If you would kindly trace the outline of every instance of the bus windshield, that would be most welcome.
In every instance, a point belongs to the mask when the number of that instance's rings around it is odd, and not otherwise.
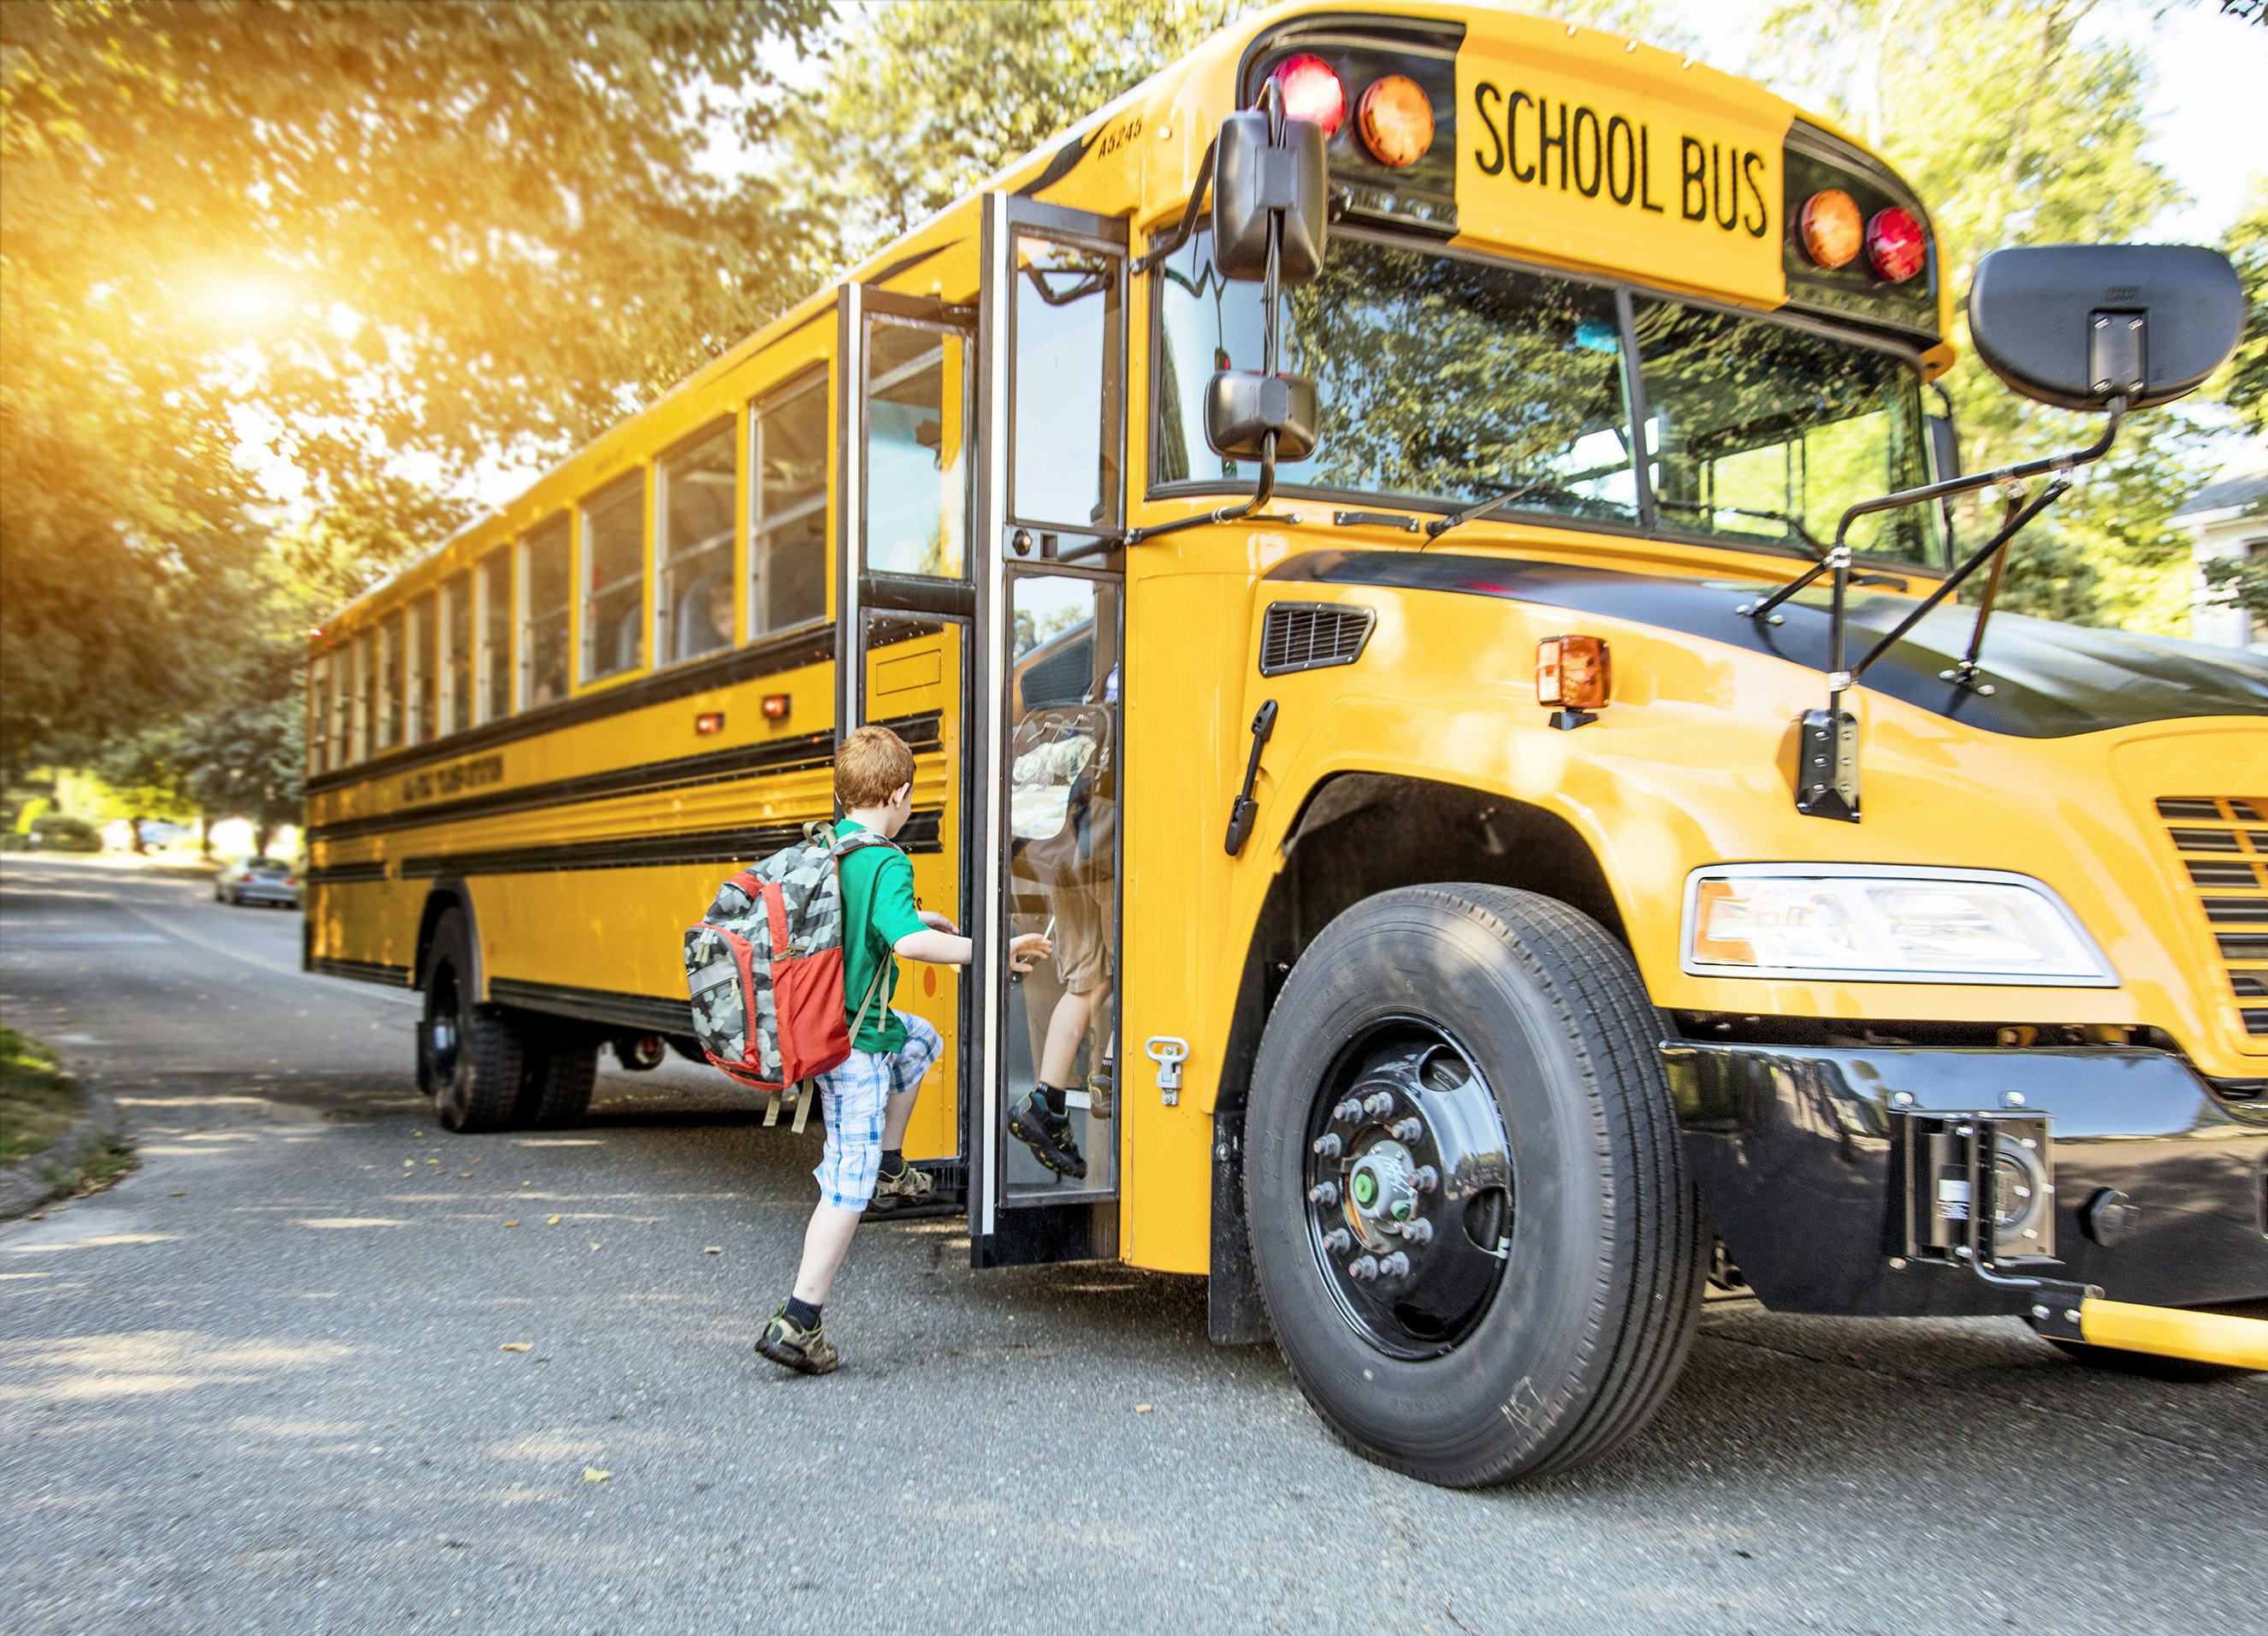
[[[1840,510],[1853,501],[1926,481],[1918,374],[1906,359],[1852,339],[1643,296],[1634,302],[1651,505],[1641,505],[1624,337],[1611,287],[1347,234],[1335,235],[1323,276],[1286,296],[1285,365],[1314,378],[1322,402],[1319,446],[1307,460],[1278,466],[1283,489],[1453,508],[1525,488],[1512,511],[1718,540],[1811,549],[1831,537]],[[1250,483],[1257,465],[1214,455],[1204,439],[1205,380],[1219,367],[1257,368],[1261,361],[1261,297],[1256,284],[1225,284],[1211,269],[1209,237],[1200,232],[1165,264],[1160,283],[1153,484],[1161,489]],[[1927,563],[1942,555],[1933,513],[1912,507],[1853,529],[1859,552]]]

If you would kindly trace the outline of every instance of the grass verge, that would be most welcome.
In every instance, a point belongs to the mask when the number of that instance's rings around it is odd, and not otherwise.
[[[83,1108],[83,1098],[77,1086],[58,1069],[51,1054],[11,1028],[0,1026],[0,1165],[11,1164],[47,1149],[69,1126]]]

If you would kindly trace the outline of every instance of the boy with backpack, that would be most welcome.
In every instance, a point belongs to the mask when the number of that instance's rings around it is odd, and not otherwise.
[[[848,735],[835,762],[835,793],[846,815],[836,826],[843,918],[843,1003],[851,1030],[850,1055],[817,1080],[827,1135],[821,1161],[814,1173],[822,1192],[806,1231],[800,1266],[792,1292],[755,1343],[758,1353],[792,1370],[818,1375],[836,1369],[840,1355],[822,1332],[821,1311],[862,1213],[926,1200],[934,1189],[930,1176],[906,1165],[901,1147],[923,1080],[942,1048],[939,1034],[926,1021],[890,1008],[896,976],[895,955],[940,964],[968,964],[975,947],[947,917],[917,908],[910,862],[891,841],[910,817],[915,759],[904,742],[887,728],[867,725]],[[1046,938],[1030,933],[1012,940],[1011,969],[1022,973],[1052,951]]]

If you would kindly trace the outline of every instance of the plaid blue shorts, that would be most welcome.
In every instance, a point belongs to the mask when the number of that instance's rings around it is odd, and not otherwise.
[[[822,1160],[814,1171],[825,1204],[853,1212],[865,1211],[877,1183],[887,1105],[892,1096],[916,1090],[941,1052],[942,1042],[935,1028],[921,1018],[899,1012],[909,1035],[905,1047],[895,1054],[853,1050],[843,1064],[817,1079],[826,1132]]]

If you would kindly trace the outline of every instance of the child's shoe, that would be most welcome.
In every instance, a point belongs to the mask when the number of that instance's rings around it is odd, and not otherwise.
[[[1071,1133],[1071,1123],[1067,1113],[1057,1113],[1049,1108],[1044,1094],[1035,1088],[1014,1106],[1008,1117],[1009,1132],[1028,1147],[1045,1168],[1075,1179],[1085,1178],[1088,1168]]]
[[[754,1349],[762,1356],[792,1371],[814,1375],[833,1372],[839,1365],[839,1352],[824,1336],[822,1323],[806,1330],[787,1315],[784,1304],[756,1339]]]
[[[935,1190],[933,1177],[928,1173],[906,1163],[895,1176],[887,1173],[880,1174],[867,1210],[870,1214],[887,1215],[905,1205],[926,1205],[933,1201]]]

